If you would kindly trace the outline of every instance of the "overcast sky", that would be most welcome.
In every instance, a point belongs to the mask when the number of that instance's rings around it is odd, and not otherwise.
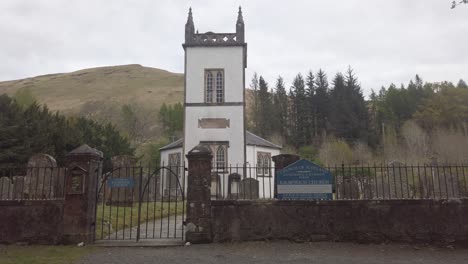
[[[367,95],[371,89],[378,89],[383,85],[406,83],[417,73],[426,81],[439,81],[446,80],[457,82],[461,77],[468,81],[468,5],[463,5],[451,10],[451,0],[387,0],[283,1],[263,0],[233,1],[115,0],[110,1],[88,0],[67,1],[63,0],[0,0],[0,81],[22,78],[51,73],[64,72],[99,66],[133,64],[159,68],[175,72],[183,72],[183,53],[184,25],[186,21],[188,8],[192,6],[195,26],[201,32],[234,32],[238,6],[242,4],[248,45],[247,83],[254,72],[261,73],[272,86],[278,74],[283,76],[288,85],[299,71],[305,74],[310,70],[324,69],[330,77],[352,65]]]

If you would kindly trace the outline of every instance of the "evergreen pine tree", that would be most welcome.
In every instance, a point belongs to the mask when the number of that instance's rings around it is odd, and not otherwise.
[[[309,72],[306,78],[306,92],[308,112],[308,123],[307,132],[308,138],[307,136],[308,142],[306,143],[310,143],[310,141],[311,137],[316,138],[318,133],[317,132],[317,111],[316,96],[315,77],[311,70]]]
[[[274,130],[278,132],[284,141],[287,136],[287,129],[288,107],[288,98],[284,84],[283,77],[279,76],[276,83],[274,97],[274,116],[273,120],[274,126]]]
[[[253,133],[258,133],[258,123],[259,115],[258,100],[258,96],[259,82],[257,73],[255,72],[252,78],[250,86],[252,93],[253,101],[252,99],[253,105],[251,106],[251,110],[252,116],[251,114],[252,119],[252,123],[250,129],[251,129]]]
[[[464,88],[464,89],[468,88],[468,85],[466,83],[463,79],[460,79],[457,85],[457,88]]]
[[[308,143],[309,137],[307,133],[308,119],[308,106],[305,87],[305,83],[303,78],[300,73],[294,78],[291,90],[292,94],[294,94],[294,99],[293,97],[295,108],[295,121],[296,132],[294,136],[293,143],[297,147],[303,146]]]
[[[351,68],[349,67],[345,77],[340,73],[336,74],[333,83],[334,86],[331,92],[331,103],[332,107],[331,111],[330,120],[334,133],[337,137],[341,137],[349,141],[362,140],[367,143],[368,131],[368,114],[365,101],[356,78]]]
[[[316,73],[315,84],[316,88],[315,89],[315,101],[317,112],[316,111],[317,127],[317,134],[322,136],[326,133],[328,116],[329,114],[329,99],[328,82],[327,77],[324,71],[321,69]]]
[[[257,106],[258,111],[256,116],[258,117],[257,124],[258,134],[263,137],[267,137],[271,135],[272,129],[272,102],[270,94],[268,90],[268,85],[262,76],[260,76],[259,81],[259,86]]]

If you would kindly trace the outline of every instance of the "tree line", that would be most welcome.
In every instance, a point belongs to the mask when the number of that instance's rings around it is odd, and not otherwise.
[[[277,78],[274,88],[272,90],[262,76],[258,77],[255,73],[251,84],[254,96],[251,117],[249,124],[249,129],[263,137],[269,138],[274,135],[279,136],[282,142],[297,147],[319,142],[321,138],[329,134],[352,141],[357,140],[368,140],[368,113],[365,100],[356,76],[350,67],[345,74],[337,73],[329,84],[325,71],[319,70],[315,75],[311,70],[305,77],[300,73],[296,75],[288,92],[281,76]]]
[[[468,85],[461,79],[455,86],[452,82],[426,83],[417,75],[406,85],[382,87],[378,92],[373,91],[367,100],[364,96],[358,78],[350,66],[345,73],[336,73],[330,82],[326,73],[321,69],[315,73],[310,71],[304,76],[300,73],[295,76],[288,90],[281,76],[277,78],[274,85],[270,86],[263,77],[254,74],[250,86],[253,98],[248,108],[250,117],[247,124],[249,130],[263,137],[283,145],[290,152],[299,152],[314,159],[319,159],[320,148],[330,146],[330,141],[334,141],[340,150],[335,152],[345,152],[343,148],[359,147],[365,146],[370,152],[378,154],[385,159],[384,150],[385,144],[390,144],[388,137],[393,137],[396,142],[403,141],[403,128],[408,121],[414,122],[412,129],[420,129],[430,137],[442,129],[454,131],[467,137],[468,111]]]
[[[26,95],[18,94],[16,98],[12,98],[4,94],[0,96],[0,164],[5,165],[17,166],[26,164],[30,156],[36,153],[45,153],[53,156],[62,165],[67,153],[83,144],[87,144],[104,152],[105,161],[107,164],[112,156],[125,154],[130,155],[134,155],[134,150],[131,146],[129,140],[125,137],[121,136],[118,130],[111,123],[99,123],[83,117],[67,117],[57,112],[51,112],[46,105],[40,105],[35,101],[30,99],[30,95]]]

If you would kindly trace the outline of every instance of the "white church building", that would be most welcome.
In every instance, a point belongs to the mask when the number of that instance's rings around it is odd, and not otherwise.
[[[245,111],[245,70],[247,66],[247,44],[244,37],[244,23],[241,10],[239,7],[235,33],[215,33],[211,32],[199,33],[195,29],[191,9],[185,27],[185,42],[183,46],[185,53],[184,114],[184,137],[160,148],[161,158],[161,165],[176,167],[184,163],[185,155],[197,145],[204,144],[212,150],[213,158],[212,195],[228,196],[227,190],[233,191],[228,185],[230,175],[236,173],[241,180],[248,178],[256,179],[259,184],[258,197],[272,197],[274,178],[272,167],[274,167],[271,157],[280,154],[281,147],[258,136],[246,130]],[[183,171],[177,170],[180,178]]]

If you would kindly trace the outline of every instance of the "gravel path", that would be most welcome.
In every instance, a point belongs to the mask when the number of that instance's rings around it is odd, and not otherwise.
[[[420,247],[408,245],[367,245],[347,243],[332,243],[328,242],[306,243],[293,243],[285,241],[278,241],[274,242],[254,242],[194,245],[186,247],[151,248],[103,248],[81,259],[77,264],[114,263],[178,263],[182,264],[197,263],[221,263],[225,264],[238,263],[269,263],[300,263],[347,264],[357,263],[362,264],[371,263],[376,264],[383,263],[410,264],[418,263],[431,264],[468,263],[468,249],[458,248],[452,249],[448,248]]]
[[[146,222],[140,225],[140,239],[167,238],[182,239],[183,231],[182,227],[183,223],[183,219],[182,215],[177,216],[173,215],[174,216],[165,217],[162,219]],[[102,240],[130,240],[130,234],[132,237],[132,239],[136,239],[137,229],[137,225],[132,227],[123,229],[119,231],[115,232],[108,236]]]

